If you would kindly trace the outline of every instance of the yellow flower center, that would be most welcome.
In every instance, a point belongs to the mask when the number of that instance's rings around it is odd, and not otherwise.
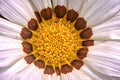
[[[39,23],[39,26],[37,30],[32,32],[33,33],[32,38],[27,40],[27,41],[31,43],[33,47],[33,51],[32,53],[36,58],[36,60],[40,60],[44,61],[46,65],[49,65],[55,67],[60,67],[65,64],[69,64],[74,60],[78,58],[76,52],[77,54],[78,49],[82,47],[81,45],[82,41],[79,36],[80,31],[77,31],[74,27],[74,23],[71,23],[65,20],[65,18],[57,19],[59,18],[57,18],[53,15],[52,19],[48,20],[43,20],[42,23]]]

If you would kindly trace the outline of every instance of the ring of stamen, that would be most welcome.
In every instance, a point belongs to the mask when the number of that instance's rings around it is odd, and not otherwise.
[[[60,5],[56,6],[54,12],[52,15],[51,8],[46,8],[41,11],[40,14],[37,12],[35,12],[35,14],[38,20],[32,19],[28,22],[28,28],[30,29],[23,29],[21,33],[21,35],[23,39],[24,40],[22,44],[23,46],[23,51],[28,54],[27,55],[25,58],[26,62],[30,65],[33,61],[36,67],[37,66],[39,68],[45,68],[44,73],[47,74],[52,74],[55,72],[59,75],[62,73],[66,74],[67,73],[71,72],[73,69],[73,67],[77,69],[81,69],[79,68],[84,64],[82,60],[83,59],[87,56],[88,49],[87,47],[94,45],[94,40],[89,39],[92,35],[92,29],[86,27],[86,20],[85,22],[84,18],[76,18],[78,17],[78,13],[74,10],[73,9],[66,11],[66,8],[63,6],[58,6]],[[59,10],[64,10],[64,11],[60,13]],[[27,35],[23,35],[26,33],[27,33]]]
[[[59,19],[58,23],[57,21],[56,23],[57,19],[52,18],[54,19],[47,21],[42,21],[44,22],[40,23],[39,28],[35,31],[37,32],[33,32],[33,34],[32,38],[28,40],[33,46],[33,52],[32,52],[39,61],[39,59],[45,61],[45,64],[52,66],[55,68],[56,67],[60,67],[65,64],[70,64],[70,62],[77,58],[76,53],[76,51],[80,48],[77,48],[82,46],[78,43],[82,43],[79,41],[81,41],[79,37],[75,37],[74,35],[77,35],[71,31],[73,30],[68,29],[71,27],[70,23],[66,22],[62,19]],[[78,38],[77,40],[75,39]],[[52,23],[49,23],[50,22]]]

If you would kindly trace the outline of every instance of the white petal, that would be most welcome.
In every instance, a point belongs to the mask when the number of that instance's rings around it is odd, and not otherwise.
[[[104,40],[99,40],[101,41],[95,40],[94,41],[94,46],[98,45],[105,42]],[[87,48],[93,47],[91,46]]]
[[[61,80],[61,75],[58,75],[56,79],[59,80]]]
[[[93,79],[91,80],[104,80],[100,78],[95,74],[84,64],[81,68],[80,70],[82,71],[90,77]]]
[[[60,80],[55,72],[53,75],[52,73],[52,80]]]
[[[1,54],[0,58],[0,62],[2,62],[0,65],[0,67],[7,67],[12,65],[17,61],[20,59],[25,56],[25,54],[22,50],[16,49],[12,49],[10,50],[0,50],[0,56]]]
[[[44,74],[43,73],[42,80],[52,80],[52,75]]]
[[[83,70],[86,74],[88,74],[89,76],[93,77],[93,79],[92,80],[99,80],[99,78],[103,80],[119,80],[119,78],[118,77],[114,77],[114,76],[107,76],[103,74],[104,74],[94,70],[94,68],[88,65],[87,66],[89,66],[89,68],[90,70],[86,71],[86,69],[85,70]],[[96,76],[94,76],[89,71],[92,71],[93,74],[95,74]],[[96,79],[94,79],[95,77]],[[86,65],[86,64],[85,64]],[[99,77],[99,78],[98,77]]]
[[[28,0],[31,5],[31,7],[32,7],[34,11],[38,11],[34,4],[32,0]]]
[[[54,7],[58,5],[63,6],[63,4],[66,8],[67,6],[67,2],[69,1],[65,0],[53,0],[53,5]]]
[[[37,75],[35,80],[40,79],[41,79],[43,74],[44,74],[43,71],[44,73],[44,69],[38,69],[37,72],[39,72],[35,75]]]
[[[0,0],[1,6],[0,5],[1,8],[0,13],[5,17],[13,22],[14,22],[20,25],[25,26],[26,26],[28,21],[32,18],[36,18],[35,17],[34,13],[28,1],[26,0],[11,0],[13,1],[7,0]]]
[[[120,66],[117,65],[110,62],[114,62],[115,61],[110,61],[110,59],[108,63],[106,59],[106,63],[104,60],[100,61],[98,60],[92,59],[92,56],[91,58],[87,58],[86,61],[90,66],[88,67],[93,67],[95,71],[96,70],[98,72],[99,72],[107,76],[116,76],[120,77],[119,73],[120,75],[120,69],[119,71]],[[90,64],[94,64],[94,66],[93,66]],[[97,57],[95,58],[100,58],[98,57]],[[117,61],[117,60],[116,59],[116,61]],[[103,62],[104,61],[104,64]],[[110,65],[110,66],[109,67],[109,65]],[[115,66],[117,67],[114,67]]]
[[[34,66],[33,68],[33,65],[30,65],[23,70],[18,73],[13,75],[11,78],[12,80],[34,80],[33,77],[36,73],[35,74],[36,70],[34,68],[36,67]],[[23,76],[23,74],[24,74],[24,75]],[[26,78],[27,78],[28,79],[26,79]]]
[[[120,10],[117,14],[117,16],[120,16]]]
[[[84,0],[69,0],[68,3],[68,10],[73,9],[76,11],[80,12],[80,10],[84,3]]]
[[[35,15],[33,9],[33,8],[28,0],[20,0],[24,3],[21,4],[26,4],[25,5],[27,9],[26,8],[27,11],[26,12],[30,11],[29,12],[29,15],[31,15],[31,17],[35,17]],[[23,6],[24,5],[22,5],[22,6]],[[27,14],[27,13],[26,13],[26,14]]]
[[[1,18],[0,19],[0,25],[1,27],[0,28],[3,28],[13,32],[20,33],[22,28],[23,28],[23,27],[13,23]]]
[[[78,76],[75,78],[78,78],[78,80],[92,80],[92,78],[85,74],[83,71],[74,69],[73,73],[76,75],[74,76]]]
[[[116,16],[114,17],[108,21],[100,25],[93,27],[93,37],[92,38],[96,40],[120,40],[120,16]]]
[[[120,48],[119,50],[120,46],[120,42],[108,42],[104,43],[102,45],[102,43],[93,47],[89,48],[89,51],[87,57],[85,59],[85,63],[89,65],[89,67],[91,67],[95,70],[107,76],[113,76],[120,77],[120,56],[119,52],[120,54]]]
[[[32,0],[32,1],[37,9],[39,11],[40,11],[45,8],[49,8],[48,7],[52,8],[51,1],[52,0]]]
[[[20,39],[20,32],[21,34],[22,27],[18,25],[8,21],[1,18],[0,19],[0,35],[6,36],[7,37],[16,39]]]
[[[66,74],[61,74],[61,80],[69,80]]]
[[[16,39],[20,39],[20,35],[11,31],[6,30],[4,29],[0,29],[0,35],[10,38]]]
[[[71,80],[80,80],[78,79],[77,78],[73,72],[69,72],[71,73],[67,73],[68,79]]]
[[[21,46],[22,41],[8,38],[1,36],[0,37],[0,42],[1,46],[0,44],[0,50],[4,50],[17,49],[22,49],[22,44]]]
[[[87,20],[87,24],[90,26],[94,26],[99,24],[110,19],[112,17],[120,10],[120,1],[118,0],[108,0],[110,1],[104,0],[88,0],[83,7],[80,14],[82,16]]]
[[[12,79],[15,80],[19,79],[22,80],[41,80],[41,77],[40,76],[42,75],[43,71],[42,69],[38,69],[37,67],[33,65],[29,65],[29,66],[17,74],[14,75]],[[23,74],[24,74],[24,75],[23,76]]]
[[[14,75],[20,72],[21,71],[22,71],[29,66],[24,59],[22,59],[20,60],[14,64],[14,65],[4,72],[2,73],[0,73],[0,80],[14,80],[11,78],[14,78]],[[21,79],[16,79],[19,80]]]

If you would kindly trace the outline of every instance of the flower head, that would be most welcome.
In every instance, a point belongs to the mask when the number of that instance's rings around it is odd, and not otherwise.
[[[120,0],[108,0],[110,1],[104,0],[10,0],[0,0],[0,11],[1,15],[5,17],[7,20],[0,18],[0,44],[1,42],[0,49],[0,79],[3,80],[116,80],[120,79],[120,48],[119,50],[120,44]]]

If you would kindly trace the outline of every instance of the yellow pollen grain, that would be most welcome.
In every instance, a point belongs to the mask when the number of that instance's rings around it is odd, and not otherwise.
[[[65,64],[70,64],[71,62],[72,61],[77,58],[77,55],[76,54],[78,49],[81,48],[81,39],[79,38],[80,37],[75,35],[79,33],[80,32],[76,32],[74,28],[73,24],[71,24],[65,20],[63,19],[57,19],[56,17],[52,17],[52,19],[50,20],[43,20],[43,22],[39,24],[39,29],[38,27],[37,31],[34,31],[33,34],[32,38],[27,41],[30,42],[33,46],[33,53],[37,60],[39,60],[39,59],[44,61],[46,65],[49,65],[55,67],[60,67]]]

